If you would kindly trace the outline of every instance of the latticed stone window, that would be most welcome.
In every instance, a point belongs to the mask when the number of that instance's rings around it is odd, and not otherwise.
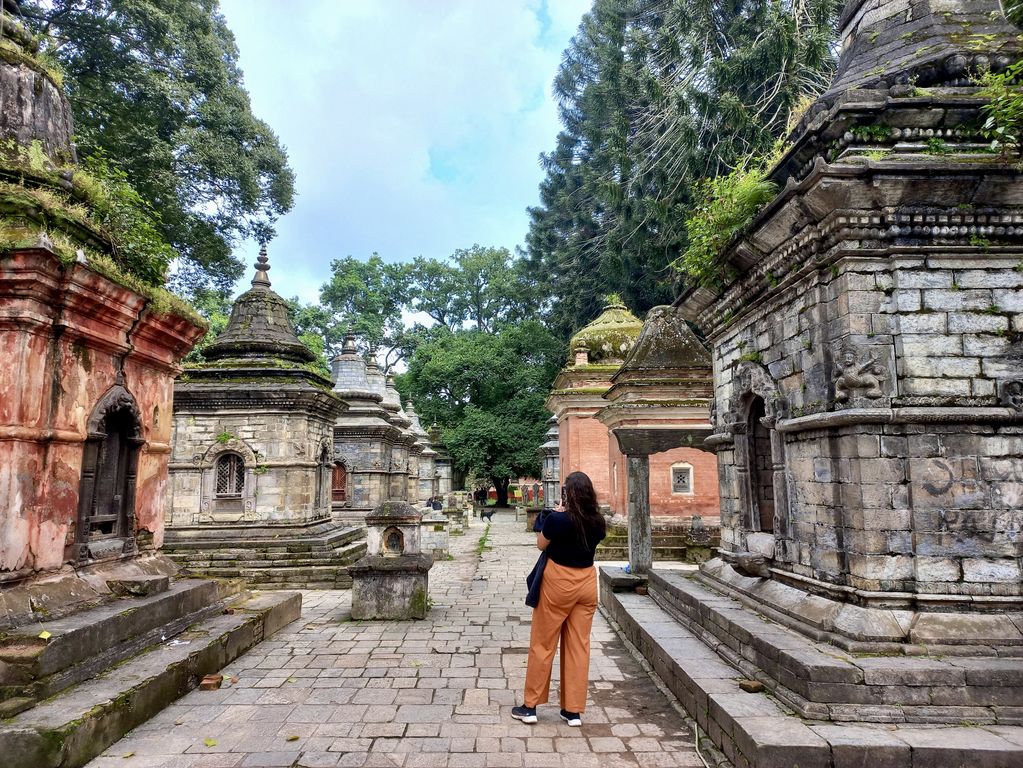
[[[216,483],[215,490],[217,497],[226,498],[240,497],[243,491],[244,483],[244,466],[242,458],[236,454],[225,454],[218,459],[216,465]]]
[[[693,494],[693,469],[691,465],[687,464],[678,464],[671,467],[672,494]]]

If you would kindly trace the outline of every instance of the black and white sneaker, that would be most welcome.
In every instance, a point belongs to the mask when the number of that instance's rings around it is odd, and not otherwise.
[[[521,721],[526,724],[534,724],[537,722],[536,707],[514,706],[511,712],[512,717]]]
[[[580,727],[582,723],[580,714],[567,711],[563,709],[559,712],[562,718],[570,727]]]

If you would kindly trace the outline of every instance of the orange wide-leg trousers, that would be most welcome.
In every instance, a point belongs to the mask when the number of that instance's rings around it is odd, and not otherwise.
[[[571,568],[548,561],[544,572],[539,602],[533,612],[523,705],[533,707],[548,702],[553,660],[560,639],[561,646],[560,669],[560,708],[570,712],[582,713],[585,709],[588,683],[591,626],[597,603],[597,576],[595,568]]]

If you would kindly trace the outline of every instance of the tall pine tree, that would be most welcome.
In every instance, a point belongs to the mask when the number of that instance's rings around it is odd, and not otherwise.
[[[678,286],[669,266],[686,246],[685,220],[692,207],[694,185],[702,178],[730,170],[755,155],[768,153],[802,106],[827,85],[835,65],[835,24],[841,0],[595,0],[566,53],[555,84],[563,127],[554,150],[541,158],[547,174],[540,188],[540,205],[530,210],[531,222],[527,244],[532,271],[545,277],[545,288],[552,297],[550,324],[563,338],[593,317],[609,287],[619,291],[630,308],[640,313],[671,298]]]

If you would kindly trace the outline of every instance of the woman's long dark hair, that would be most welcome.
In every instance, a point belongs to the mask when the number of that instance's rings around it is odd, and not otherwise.
[[[567,476],[564,486],[565,501],[564,507],[575,527],[579,541],[584,548],[589,548],[587,531],[597,531],[602,539],[606,533],[606,522],[599,510],[595,491],[590,479],[585,473],[576,471]]]

